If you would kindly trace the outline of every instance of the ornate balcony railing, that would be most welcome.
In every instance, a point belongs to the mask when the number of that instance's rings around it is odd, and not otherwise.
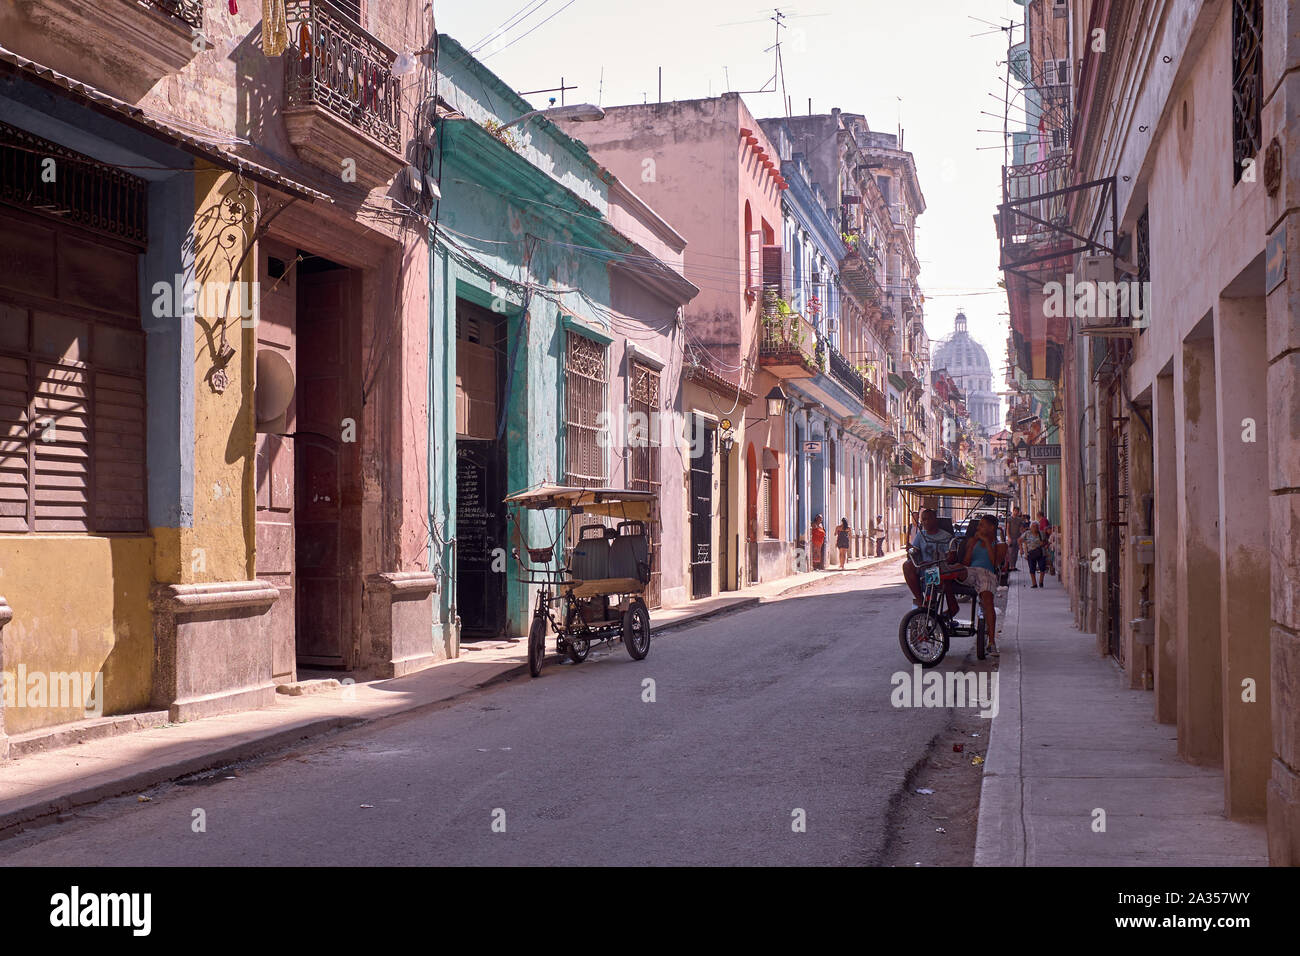
[[[862,396],[864,392],[865,381],[862,376],[839,351],[828,343],[826,347],[828,354],[828,364],[831,377],[856,396]]]
[[[762,322],[762,333],[759,344],[760,361],[765,365],[798,367],[810,374],[819,369],[818,348],[818,336],[815,328],[804,316],[792,311],[787,313],[765,310]]]
[[[203,0],[141,0],[143,4],[175,18],[183,22],[195,30],[201,30],[203,23]],[[127,0],[128,3],[136,0]]]
[[[883,292],[876,270],[877,260],[874,252],[870,247],[862,248],[860,244],[848,245],[840,264],[841,281],[852,293],[873,302],[880,302]]]
[[[326,0],[287,0],[286,7],[291,43],[285,55],[287,108],[321,107],[394,152],[401,151],[400,120],[400,81],[390,69],[397,55]]]
[[[870,381],[865,381],[864,386],[864,406],[884,422],[888,420],[886,395]]]

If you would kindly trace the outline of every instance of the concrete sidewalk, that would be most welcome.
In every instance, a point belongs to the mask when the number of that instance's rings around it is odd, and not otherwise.
[[[1095,636],[1074,629],[1066,593],[1053,577],[1042,591],[1029,588],[1027,573],[1014,574],[1007,611],[1000,623],[999,712],[993,721],[982,786],[975,864],[986,866],[1235,866],[1267,864],[1265,825],[1229,821],[1223,817],[1223,780],[1219,769],[1188,765],[1176,755],[1176,728],[1154,722],[1151,693],[1130,688],[1114,659],[1098,656]]]
[[[127,715],[10,737],[12,752],[26,756],[0,762],[0,832],[111,797],[143,790],[161,783],[290,747],[310,738],[405,713],[436,708],[491,684],[528,675],[526,640],[514,639],[463,645],[461,656],[400,678],[342,684],[329,680],[303,682],[300,695],[277,693],[275,706],[179,724],[165,724],[166,714]],[[675,608],[651,612],[652,634],[694,624],[720,614],[736,612],[816,585],[839,571],[801,573]],[[850,571],[901,560],[901,550],[880,558],[866,558],[847,563]]]

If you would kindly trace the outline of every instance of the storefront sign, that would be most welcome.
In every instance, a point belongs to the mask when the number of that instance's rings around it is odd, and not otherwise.
[[[1029,461],[1037,463],[1052,463],[1061,461],[1061,444],[1047,444],[1031,445],[1027,447]]]
[[[816,456],[822,454],[822,441],[807,441],[803,442],[802,447],[804,454],[810,456]]]

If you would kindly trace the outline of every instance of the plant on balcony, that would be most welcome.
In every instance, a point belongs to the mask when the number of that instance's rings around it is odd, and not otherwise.
[[[824,373],[827,371],[827,350],[823,342],[819,341],[816,346],[815,353],[816,362],[821,372]]]

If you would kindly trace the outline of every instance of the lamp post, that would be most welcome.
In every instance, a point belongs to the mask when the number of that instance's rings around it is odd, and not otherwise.
[[[592,122],[602,120],[605,116],[605,112],[600,106],[593,104],[575,104],[531,111],[501,125],[498,129],[503,130],[521,123],[535,116],[541,115],[553,120],[568,120],[574,122]]]

